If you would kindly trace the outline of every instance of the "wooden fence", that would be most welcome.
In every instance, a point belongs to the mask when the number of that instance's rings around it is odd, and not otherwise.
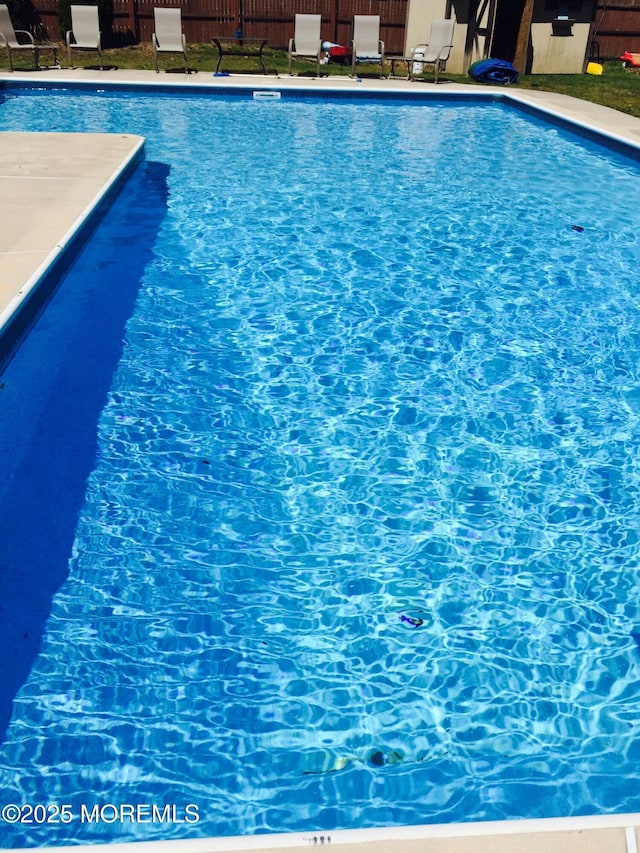
[[[618,58],[624,51],[640,52],[640,0],[618,0],[612,3],[599,0],[596,7],[592,32],[592,40],[595,44],[595,49],[591,51],[593,55],[599,55],[600,59]]]
[[[113,11],[110,22],[102,22],[104,46],[119,46],[141,42],[150,42],[153,30],[153,10],[155,6],[179,6],[182,11],[183,27],[188,43],[205,43],[215,35],[232,36],[241,25],[245,37],[266,37],[272,47],[286,47],[293,33],[295,13],[320,13],[322,17],[322,39],[348,45],[351,34],[353,15],[358,14],[375,14],[381,17],[381,37],[385,44],[386,53],[403,53],[408,0],[181,0],[113,0]],[[33,0],[34,13],[50,39],[58,39],[57,1],[53,0]]]

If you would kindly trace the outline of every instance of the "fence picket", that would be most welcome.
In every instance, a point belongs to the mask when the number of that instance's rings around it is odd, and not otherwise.
[[[293,34],[295,13],[320,13],[322,17],[322,39],[348,45],[351,34],[352,21],[355,14],[375,14],[381,16],[381,34],[387,53],[403,53],[408,0],[187,0],[113,0],[113,10],[110,31],[104,30],[103,41],[106,47],[141,42],[150,42],[153,30],[153,7],[158,6],[181,7],[183,26],[188,43],[209,42],[212,36],[221,35],[232,36],[238,27],[241,15],[243,20],[243,32],[246,37],[267,37],[271,46],[284,48]],[[32,0],[35,14],[50,39],[59,39],[56,0]]]

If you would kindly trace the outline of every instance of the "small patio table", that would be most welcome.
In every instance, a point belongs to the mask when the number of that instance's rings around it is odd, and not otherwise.
[[[413,80],[413,72],[412,74],[413,64],[416,60],[414,56],[388,56],[387,59],[389,59],[391,64],[390,75],[392,77],[397,77],[395,65],[399,62],[402,63],[406,63],[406,79]]]
[[[213,37],[211,40],[218,50],[218,62],[216,68],[216,72],[218,72],[224,56],[240,56],[248,58],[257,58],[261,65],[263,72],[266,76],[267,72],[264,62],[263,55],[264,46],[268,43],[268,38],[261,38]]]
[[[35,44],[34,57],[36,69],[40,70],[44,66],[48,68],[53,67],[59,68],[60,66],[57,54],[58,50],[58,46],[51,44]],[[39,58],[42,53],[50,50],[52,58],[52,64],[43,66]]]
[[[30,49],[33,53],[34,70],[41,70],[44,68],[60,68],[59,60],[57,55],[58,51],[57,45],[49,44],[31,43],[22,44],[21,47]],[[50,50],[53,63],[44,65],[41,62],[40,57],[42,53]]]

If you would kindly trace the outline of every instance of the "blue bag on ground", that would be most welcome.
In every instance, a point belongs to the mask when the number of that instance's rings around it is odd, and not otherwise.
[[[513,83],[518,79],[519,74],[512,64],[506,61],[498,59],[488,58],[474,63],[469,67],[468,72],[469,76],[481,82],[503,85]]]

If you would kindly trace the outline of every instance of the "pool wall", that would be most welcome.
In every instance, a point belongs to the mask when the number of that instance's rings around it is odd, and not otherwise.
[[[334,85],[324,80],[310,86],[308,80],[301,82],[295,78],[275,78],[272,83],[261,77],[254,83],[241,81],[236,76],[214,81],[205,78],[175,81],[157,80],[140,82],[129,80],[110,80],[106,83],[92,79],[46,79],[46,89],[97,92],[107,96],[125,91],[172,94],[178,90],[185,95],[200,94],[207,89],[213,96],[250,99],[269,92],[288,99],[308,101],[315,100],[378,102],[391,102],[397,105],[422,103],[435,105],[445,103],[476,105],[480,103],[502,103],[555,125],[574,131],[584,138],[603,145],[635,160],[640,160],[640,132],[633,126],[640,120],[599,105],[551,93],[473,85],[442,85],[425,89],[399,80],[374,81],[356,80],[333,80]],[[0,72],[0,94],[9,89],[40,91],[42,86],[34,86],[32,78],[4,77]],[[604,122],[594,122],[594,117],[599,113]]]
[[[108,207],[136,166],[144,159],[146,141],[140,136],[114,135],[0,133],[0,186],[11,222],[5,224],[3,237],[0,241],[0,261],[2,273],[2,289],[0,293],[0,335],[3,345],[0,354],[0,366],[21,338],[57,281],[79,240],[84,239]]]
[[[126,205],[112,182],[78,221],[79,230],[68,234],[65,242],[53,250],[49,264],[43,264],[42,288],[34,273],[24,299],[17,299],[18,315],[7,313],[2,350],[4,374],[1,389],[3,401],[17,417],[0,419],[0,480],[3,600],[11,602],[11,608],[3,608],[0,623],[0,648],[9,652],[0,656],[0,740],[10,719],[15,693],[26,679],[36,657],[53,596],[66,577],[77,518],[86,491],[86,479],[95,464],[97,424],[109,391],[112,375],[120,359],[125,326],[133,310],[143,270],[167,206],[167,166],[144,161],[131,173],[119,169],[118,178],[129,175]],[[110,219],[127,237],[114,245],[107,236],[91,232],[99,213],[108,207]],[[32,334],[37,331],[32,359],[13,358],[22,335]],[[58,393],[50,394],[51,376],[56,378]],[[46,305],[46,323],[37,323]],[[32,488],[36,471],[37,489]]]

